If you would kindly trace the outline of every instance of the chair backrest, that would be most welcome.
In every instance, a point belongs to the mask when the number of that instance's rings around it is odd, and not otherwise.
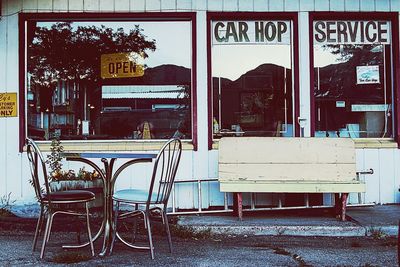
[[[168,141],[160,150],[155,161],[149,192],[148,206],[150,202],[154,203],[167,205],[168,200],[172,189],[176,174],[180,161],[182,150],[182,144],[179,138],[173,138]],[[154,199],[154,195],[156,195],[156,199]]]
[[[48,176],[46,166],[46,162],[39,148],[35,142],[32,139],[28,138],[26,139],[27,149],[27,155],[29,162],[30,169],[32,178],[32,184],[34,188],[37,200],[40,202],[43,200],[43,194],[49,195],[50,192],[48,180]]]

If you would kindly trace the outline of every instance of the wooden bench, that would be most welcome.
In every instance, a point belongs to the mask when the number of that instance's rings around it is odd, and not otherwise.
[[[365,185],[359,181],[356,172],[355,146],[353,140],[349,138],[293,138],[271,137],[226,137],[219,140],[219,172],[220,192],[234,192],[234,209],[241,220],[242,216],[242,192],[263,193],[335,193],[335,205],[336,215],[345,221],[346,204],[349,192],[365,192]]]

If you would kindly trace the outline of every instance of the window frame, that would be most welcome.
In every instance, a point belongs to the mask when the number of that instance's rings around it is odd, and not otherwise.
[[[80,13],[19,13],[19,28],[19,101],[19,151],[22,152],[25,144],[25,139],[27,135],[27,107],[26,86],[27,64],[26,31],[26,22],[30,20],[41,21],[88,21],[86,22],[94,21],[98,22],[105,21],[152,21],[156,22],[171,21],[187,21],[191,23],[191,52],[191,122],[192,135],[190,142],[193,146],[193,150],[197,151],[198,142],[197,107],[197,61],[196,54],[197,48],[196,13],[192,12],[173,12],[163,13],[159,12],[145,13],[84,13],[83,11]],[[113,142],[120,141],[119,138],[114,140],[100,140],[102,141]],[[74,140],[74,142],[86,143],[88,140]],[[132,142],[143,142],[139,140],[132,140]],[[160,140],[156,140],[153,142],[160,142]]]
[[[208,149],[211,150],[214,142],[213,135],[213,129],[212,125],[213,119],[212,86],[212,44],[211,25],[213,20],[236,20],[234,21],[243,20],[291,20],[293,25],[292,30],[292,38],[293,42],[292,46],[293,56],[292,54],[293,78],[294,76],[293,84],[294,96],[293,101],[294,107],[293,129],[296,137],[300,136],[300,127],[297,121],[300,111],[299,86],[299,63],[298,18],[298,12],[222,12],[207,12],[207,66],[208,78],[207,76],[208,85]]]
[[[399,100],[400,92],[399,83],[400,75],[399,42],[399,21],[398,14],[394,12],[309,12],[309,37],[310,75],[310,125],[311,137],[315,137],[316,114],[315,113],[314,80],[315,77],[314,72],[314,31],[313,27],[314,21],[319,20],[383,20],[391,22],[391,46],[393,57],[392,73],[393,93],[393,105],[394,103],[393,112],[394,119],[393,132],[393,140],[397,142],[397,145],[400,149],[400,98]],[[378,140],[383,138],[368,138],[368,140]],[[354,140],[360,139],[359,137]]]

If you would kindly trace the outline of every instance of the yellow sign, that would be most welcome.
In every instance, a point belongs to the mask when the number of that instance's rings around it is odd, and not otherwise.
[[[101,55],[101,76],[103,79],[108,78],[119,78],[140,77],[144,75],[144,60],[143,56],[137,53],[133,52],[123,53],[105,54]]]
[[[0,117],[16,117],[17,115],[17,93],[0,93]]]

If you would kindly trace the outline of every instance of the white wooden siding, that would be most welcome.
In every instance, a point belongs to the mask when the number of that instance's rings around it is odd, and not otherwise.
[[[194,179],[217,178],[218,168],[218,151],[208,151],[208,133],[207,102],[206,11],[299,12],[299,41],[299,48],[300,66],[309,66],[308,48],[308,11],[343,11],[347,12],[370,11],[385,11],[400,12],[400,0],[213,0],[29,0],[2,0],[2,16],[0,22],[0,92],[19,92],[18,61],[18,12],[160,12],[191,11],[197,13],[197,71],[198,127],[199,131],[198,136],[199,152],[185,151],[182,160],[182,167],[179,171],[177,179]],[[20,154],[18,148],[19,118],[0,118],[0,197],[12,191],[12,198],[25,203],[34,201],[32,189],[28,182],[29,178],[29,171],[25,154]],[[385,203],[400,202],[398,190],[400,182],[400,151],[396,149],[357,149],[357,169],[361,170],[374,167],[375,174],[363,176],[367,183],[366,202]],[[178,205],[185,208],[197,207],[197,185],[193,184],[178,185],[175,198]],[[309,100],[309,69],[300,67],[300,104],[301,116],[309,120],[310,111]],[[217,183],[204,183],[202,187],[203,197],[202,207],[222,205],[224,200]],[[132,174],[146,175],[148,168],[139,166],[137,172],[126,174],[122,186],[133,186],[135,179]],[[276,203],[277,196],[273,194],[258,194],[256,203]],[[305,135],[309,137],[309,123],[305,129]],[[353,194],[352,199],[356,199]]]
[[[78,12],[83,10],[87,12],[140,12],[144,11],[148,12],[171,11],[198,11],[202,10],[215,11],[247,11],[262,12],[269,11],[273,12],[286,11],[339,11],[343,12],[352,11],[376,11],[380,12],[395,11],[400,11],[400,4],[398,0],[320,0],[316,1],[312,0],[217,0],[114,0],[17,0],[3,0],[3,5],[8,7],[2,12],[16,12],[20,11],[29,12],[58,12],[62,11],[67,12]]]

